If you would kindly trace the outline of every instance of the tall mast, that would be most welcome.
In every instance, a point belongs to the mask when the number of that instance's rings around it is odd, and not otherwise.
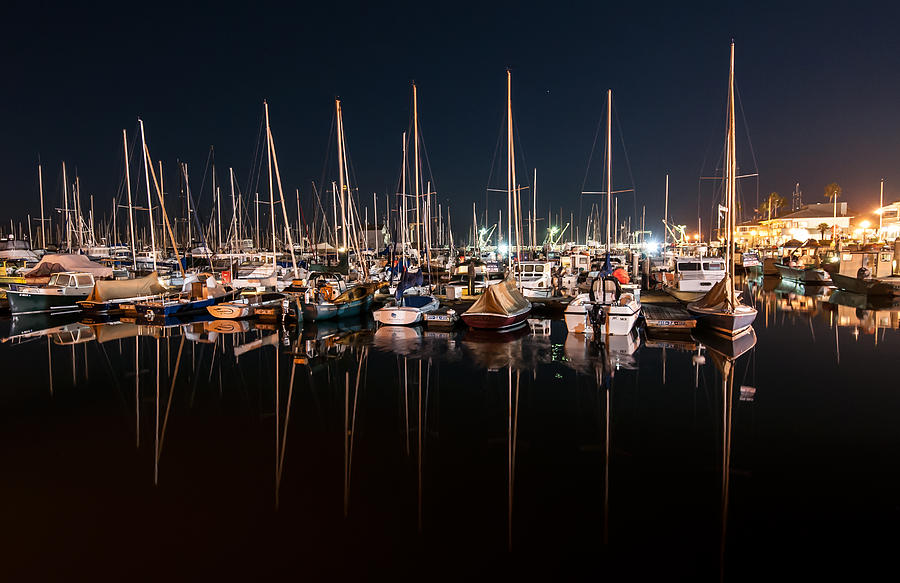
[[[272,160],[272,151],[269,136],[269,132],[268,111],[267,102],[264,101],[264,106],[266,117],[267,143],[268,184],[270,199],[270,216],[272,240],[273,262],[275,266],[277,253],[275,240],[276,238],[274,207],[274,192],[273,183]]]
[[[80,187],[80,178],[78,174],[78,170],[76,165],[75,187],[73,194],[75,210],[75,213],[78,220],[77,224],[77,228],[79,251],[84,246],[83,235],[83,227],[82,229],[83,220],[81,210]]]
[[[272,164],[274,165],[275,175],[279,191],[280,202],[285,226],[285,232],[292,261],[293,275],[295,279],[299,276],[293,244],[292,236],[290,232],[288,217],[286,209],[284,196],[273,136],[270,128],[267,103],[264,102],[266,117],[267,138]],[[272,209],[274,225],[274,205]],[[273,247],[274,245],[274,226],[273,228]]]
[[[221,216],[220,194],[216,184],[215,157],[214,150],[214,146],[210,145],[210,150],[212,161],[212,191],[216,206],[217,245],[217,251],[222,249]]]
[[[665,196],[664,219],[664,246],[668,245],[667,244],[668,232],[668,209],[669,187],[669,174],[666,174],[665,189]]]
[[[735,115],[734,92],[734,43],[732,40],[730,55],[730,64],[728,98],[728,125],[726,151],[727,155],[726,174],[726,203],[728,207],[728,214],[726,240],[727,244],[726,253],[726,263],[730,282],[726,287],[728,305],[732,308],[737,305],[733,280],[734,276],[733,247],[733,237],[735,221],[736,159]]]
[[[41,247],[46,249],[45,229],[44,224],[44,205],[43,196],[42,175],[42,171],[41,164],[39,161],[38,167],[39,189],[40,207],[41,217],[40,215],[41,235]]]
[[[151,241],[151,251],[153,266],[153,271],[157,270],[155,235],[153,220],[153,207],[150,186],[150,173],[143,120],[138,118],[141,131],[142,146],[144,163],[145,177],[148,200],[148,210]]]
[[[96,245],[96,239],[94,227],[94,216],[93,193],[90,196],[90,212],[89,216],[90,220],[90,228],[91,246]]]
[[[67,252],[71,253],[71,227],[68,204],[68,190],[65,161],[62,161],[63,186],[65,219],[66,225],[66,242]]]
[[[348,235],[346,226],[345,199],[344,153],[343,142],[343,137],[342,114],[340,100],[336,100],[337,132],[338,161],[339,169],[339,184],[340,190],[339,197],[341,209],[341,224],[342,234],[341,238],[342,246],[346,252],[348,244]],[[335,229],[338,229],[336,224]]]
[[[414,126],[413,130],[414,136],[414,190],[416,205],[416,246],[419,253],[419,261],[421,262],[421,253],[422,249],[420,231],[422,224],[420,212],[420,204],[419,145],[418,140],[419,138],[417,116],[417,89],[415,83],[413,83],[413,116]]]
[[[232,253],[235,249],[235,244],[237,241],[237,209],[234,188],[233,168],[229,166],[229,175],[230,189],[232,204],[232,225],[234,229],[234,237],[232,240],[231,247]]]
[[[401,174],[401,198],[400,205],[401,225],[401,247],[402,255],[405,264],[407,250],[408,230],[407,199],[407,180],[408,164],[407,139],[406,132],[403,132],[402,150],[403,152],[403,166]]]
[[[129,227],[129,233],[132,256],[133,268],[136,268],[136,248],[134,227],[132,195],[131,189],[130,176],[129,157],[127,145],[127,134],[125,129],[123,129],[123,143],[125,166],[126,187],[128,207]]]
[[[533,194],[532,215],[531,236],[531,246],[536,248],[537,216],[537,169],[534,167]]]
[[[187,248],[186,253],[191,252],[192,240],[192,197],[189,185],[189,178],[188,165],[185,161],[183,164],[183,169],[185,185],[185,189],[187,200]]]
[[[612,209],[611,170],[611,98],[612,100],[611,88],[608,92],[607,115],[606,154],[606,188],[607,198],[606,221],[606,250],[608,256],[611,251],[611,213]]]
[[[510,247],[512,243],[512,204],[513,192],[516,182],[514,157],[513,128],[511,101],[511,72],[508,68],[507,73],[507,123],[508,157],[507,164],[508,168],[507,177],[508,210],[507,217],[507,235],[508,257],[508,265],[511,269],[512,263],[512,255]]]

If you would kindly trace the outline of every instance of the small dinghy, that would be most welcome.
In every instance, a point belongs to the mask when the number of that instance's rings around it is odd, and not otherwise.
[[[439,300],[433,296],[427,295],[404,295],[400,300],[374,311],[374,317],[380,323],[386,325],[411,325],[424,321],[425,315],[436,310],[441,306]]]
[[[286,295],[276,292],[244,293],[233,301],[207,306],[207,311],[214,317],[220,319],[241,319],[255,317],[259,312],[270,311],[263,308],[275,308],[279,310]]]

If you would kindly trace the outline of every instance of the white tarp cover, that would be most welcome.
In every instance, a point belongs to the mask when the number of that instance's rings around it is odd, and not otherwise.
[[[95,278],[112,278],[113,270],[90,260],[87,256],[74,254],[49,254],[44,256],[34,268],[23,275],[28,279],[37,278],[45,278],[55,273],[64,272],[84,272],[93,274]]]
[[[166,288],[159,283],[158,274],[153,272],[144,277],[127,280],[98,280],[87,300],[92,301],[105,301],[135,297],[139,297],[160,294],[165,292]]]
[[[529,302],[517,289],[514,277],[511,272],[503,281],[490,285],[466,312],[474,314],[495,314],[503,316],[507,316],[518,313],[529,306]]]

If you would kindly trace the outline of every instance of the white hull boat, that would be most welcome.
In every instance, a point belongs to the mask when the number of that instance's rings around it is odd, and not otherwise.
[[[372,312],[377,322],[384,325],[411,325],[425,321],[425,315],[436,310],[441,306],[438,299],[432,296],[422,295],[403,296],[398,304],[386,306]]]

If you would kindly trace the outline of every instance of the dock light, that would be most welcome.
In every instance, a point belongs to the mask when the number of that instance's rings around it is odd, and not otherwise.
[[[340,253],[344,253],[346,250],[346,248],[342,246],[343,247],[338,248],[338,250]]]
[[[506,255],[509,249],[507,244],[503,243],[498,246],[498,252],[502,255]]]

